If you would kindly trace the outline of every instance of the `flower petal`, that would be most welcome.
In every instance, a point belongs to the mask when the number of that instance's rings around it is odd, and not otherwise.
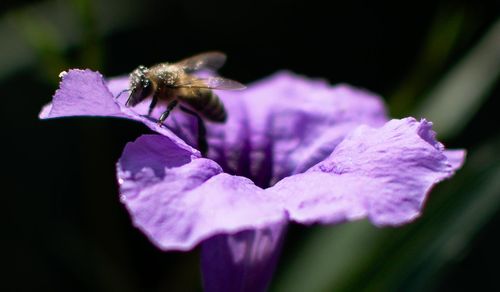
[[[122,201],[127,207],[134,223],[141,230],[160,248],[166,250],[189,250],[203,240],[219,234],[229,234],[249,229],[261,228],[285,220],[286,215],[282,208],[261,189],[245,178],[222,173],[222,169],[212,160],[200,158],[198,152],[190,152],[179,147],[168,138],[157,135],[146,135],[127,145],[117,165]]]
[[[266,291],[275,269],[282,245],[286,227],[286,223],[277,223],[261,229],[245,230],[232,235],[218,235],[206,241],[202,244],[202,252],[201,257],[203,276],[204,291],[208,292],[229,291]]]
[[[206,121],[207,139],[210,146],[207,157],[216,161],[228,173],[240,175],[250,178],[259,186],[266,187],[289,175],[302,172],[326,157],[347,134],[359,125],[381,126],[387,119],[382,100],[374,94],[345,85],[330,86],[327,82],[305,78],[288,72],[281,72],[249,86],[247,90],[230,92],[226,91],[217,91],[229,114],[228,120],[224,125]],[[144,123],[151,129],[170,138],[181,147],[190,150],[197,146],[198,132],[196,119],[178,110],[173,111],[162,128],[157,125],[156,120],[166,108],[166,104],[163,100],[158,103],[150,117],[146,116],[151,99],[145,100],[133,108],[124,107],[128,94],[123,92],[130,84],[127,76],[115,78],[105,81],[99,72],[74,69],[62,75],[61,87],[54,96],[53,103],[43,107],[39,118],[50,118],[66,116],[106,116],[128,118]]]
[[[66,73],[62,72],[60,86],[54,95],[52,103],[44,107],[39,117],[43,119],[50,118],[73,116],[103,116],[126,117],[121,113],[120,108],[113,100],[113,97],[107,87],[101,74],[88,70],[83,70],[73,69]]]
[[[328,156],[339,142],[352,130],[362,124],[381,127],[387,120],[384,105],[381,98],[371,93],[345,85],[331,86],[326,82],[319,80],[313,80],[287,72],[280,72],[251,85],[243,92],[218,92],[229,112],[229,118],[224,127],[208,124],[209,141],[212,148],[208,156],[216,161],[228,172],[249,177],[259,186],[266,187],[289,175],[302,172]]]
[[[462,167],[465,160],[466,152],[467,151],[461,150],[446,150],[443,152],[446,156],[451,165],[453,169],[458,169]]]
[[[281,198],[292,220],[307,224],[316,222],[325,223],[335,223],[368,217],[375,225],[398,225],[411,221],[419,215],[427,194],[434,184],[453,175],[454,171],[460,166],[464,158],[464,151],[445,152],[442,145],[434,139],[435,134],[431,129],[432,124],[424,120],[419,122],[412,118],[408,118],[401,120],[392,120],[381,128],[359,127],[337,146],[331,155],[304,173],[286,178],[268,190]]]
[[[89,70],[72,69],[66,73],[61,75],[61,81],[59,87],[54,96],[52,103],[45,106],[39,114],[40,119],[76,116],[102,116],[126,118],[142,122],[152,130],[171,138],[178,146],[189,151],[195,149],[190,146],[166,127],[159,127],[154,119],[141,115],[132,109],[127,108],[115,98],[122,91],[128,87],[127,77],[117,78],[108,84],[100,73]],[[119,100],[124,100],[121,96]]]

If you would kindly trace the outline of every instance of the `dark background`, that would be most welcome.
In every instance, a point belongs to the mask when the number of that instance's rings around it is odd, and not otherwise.
[[[500,3],[496,1],[326,1],[153,1],[60,1],[3,1],[0,5],[0,73],[3,158],[2,251],[3,274],[0,291],[196,291],[201,289],[197,251],[186,253],[161,253],[132,225],[125,209],[119,202],[114,167],[124,145],[149,130],[134,122],[112,119],[74,118],[40,121],[37,117],[42,106],[50,100],[57,86],[59,72],[71,68],[92,68],[107,76],[127,74],[139,64],[148,65],[164,61],[174,61],[206,50],[222,50],[230,57],[220,73],[245,83],[260,79],[278,70],[288,69],[307,76],[324,78],[333,83],[344,82],[369,89],[384,96],[394,118],[410,115],[447,73],[463,60],[500,16]],[[496,288],[499,259],[500,187],[493,183],[486,196],[482,187],[495,180],[500,162],[498,156],[500,118],[498,114],[500,88],[498,82],[483,93],[483,99],[457,132],[442,138],[449,148],[468,148],[472,162],[457,177],[436,189],[421,220],[404,228],[379,231],[363,222],[341,227],[292,228],[271,290],[282,291],[297,280],[290,271],[302,265],[304,270],[303,283],[323,281],[317,289],[311,286],[309,291],[356,290],[476,290]],[[368,235],[329,239],[325,232],[343,233],[364,227],[374,236],[361,249],[368,254],[361,259],[337,257],[343,252],[329,246],[342,240],[357,242]],[[315,261],[307,251],[313,241],[324,248],[324,258],[333,257],[331,262],[308,266],[304,258]],[[488,212],[470,211],[475,202],[487,202]],[[326,274],[325,278],[311,279],[308,274]],[[347,269],[340,273],[328,264]],[[347,244],[348,254],[357,248]],[[469,224],[453,225],[460,219]]]

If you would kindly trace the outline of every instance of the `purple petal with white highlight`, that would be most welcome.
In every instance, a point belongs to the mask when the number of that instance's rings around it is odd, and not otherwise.
[[[464,159],[465,151],[444,152],[442,144],[436,141],[430,123],[424,120],[419,122],[412,118],[393,120],[381,128],[359,127],[337,146],[330,156],[304,173],[285,178],[269,190],[282,198],[283,204],[289,213],[291,220],[304,224],[319,223],[329,224],[359,219],[367,217],[377,226],[399,225],[409,222],[419,216],[428,193],[433,185],[451,176]],[[451,162],[447,157],[452,157]]]
[[[118,92],[111,93],[109,86],[100,73],[89,70],[72,69],[66,73],[61,75],[61,80],[59,88],[53,98],[52,103],[45,106],[38,116],[42,119],[76,116],[101,116],[125,118],[135,120],[143,123],[151,129],[173,140],[180,147],[192,152],[193,148],[176,135],[169,128],[158,126],[155,120],[137,113],[132,109],[127,108],[121,103],[115,100],[115,96],[127,86],[117,90],[116,86],[110,87]],[[119,78],[118,81],[123,87],[125,78]]]
[[[119,105],[113,101],[113,98],[101,74],[88,70],[70,70],[68,73],[64,72],[60,75],[62,80],[59,87],[54,96],[51,104],[45,106],[39,116],[41,119],[71,116],[99,116],[126,117],[121,111]]]
[[[281,249],[286,228],[286,224],[279,223],[260,229],[247,230],[231,235],[221,234],[209,239],[202,244],[202,253],[201,258],[203,274],[203,284],[205,292],[234,291],[232,292],[242,291],[266,291],[272,277]]]
[[[117,168],[122,199],[131,214],[134,224],[146,234],[159,247],[166,250],[188,250],[207,238],[220,234],[234,233],[244,230],[258,228],[285,221],[285,213],[278,204],[273,204],[264,191],[256,186],[249,180],[243,177],[226,175],[216,163],[208,159],[200,158],[198,154],[180,148],[168,138],[156,135],[141,137],[133,143],[128,143],[118,163]]]
[[[224,126],[208,124],[209,143],[211,148],[208,157],[219,163],[228,172],[250,177],[258,186],[266,187],[289,175],[302,172],[326,157],[345,136],[356,127],[362,124],[373,126],[382,126],[387,120],[384,105],[380,97],[372,93],[345,85],[331,86],[323,80],[312,80],[289,72],[283,71],[248,86],[247,90],[235,92],[218,92],[229,113],[229,119]]]

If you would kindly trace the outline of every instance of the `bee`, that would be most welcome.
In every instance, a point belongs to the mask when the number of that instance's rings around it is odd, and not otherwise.
[[[158,120],[160,127],[174,108],[180,103],[182,108],[187,112],[196,113],[210,121],[224,123],[228,117],[224,106],[221,100],[212,90],[240,90],[246,87],[239,82],[214,75],[215,71],[225,63],[226,55],[220,52],[206,52],[185,59],[175,63],[160,63],[149,68],[141,65],[136,68],[130,75],[130,84],[129,88],[130,94],[126,103],[126,107],[133,107],[151,95],[153,97],[149,106],[148,115],[149,117],[159,100],[167,102],[167,107]],[[207,77],[196,76],[195,74],[204,72],[212,73]]]

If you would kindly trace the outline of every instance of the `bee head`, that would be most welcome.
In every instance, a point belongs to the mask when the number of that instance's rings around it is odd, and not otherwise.
[[[135,106],[147,97],[152,93],[152,83],[150,79],[146,75],[148,72],[148,68],[141,65],[130,74],[130,88],[131,92],[127,101],[126,104],[127,107]]]

